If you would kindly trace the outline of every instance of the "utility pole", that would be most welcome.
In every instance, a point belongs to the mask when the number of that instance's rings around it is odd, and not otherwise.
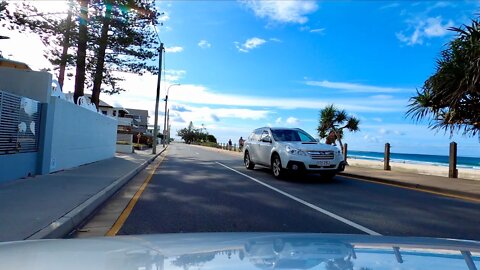
[[[162,65],[162,56],[164,49],[164,44],[160,42],[159,57],[159,64],[157,80],[156,97],[155,109],[154,124],[154,133],[152,154],[156,154],[157,139],[158,127],[158,108],[159,104],[160,88],[161,79]]]

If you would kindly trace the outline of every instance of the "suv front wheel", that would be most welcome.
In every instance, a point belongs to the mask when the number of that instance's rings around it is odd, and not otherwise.
[[[251,170],[254,169],[255,165],[252,161],[251,162],[250,156],[248,151],[245,151],[244,158],[244,164],[246,168]]]
[[[279,154],[275,154],[272,156],[271,163],[271,167],[274,177],[278,178],[278,179],[283,177],[284,173],[284,169],[282,167],[281,161],[279,156],[277,155]]]

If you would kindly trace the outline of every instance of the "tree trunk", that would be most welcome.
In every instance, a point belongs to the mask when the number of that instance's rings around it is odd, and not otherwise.
[[[340,137],[338,132],[337,131],[333,126],[332,128],[335,134],[336,138],[339,142],[341,149],[342,153],[343,151],[343,144]]]
[[[79,36],[77,54],[75,84],[74,99],[75,103],[77,103],[78,98],[84,95],[85,72],[86,68],[86,55],[88,34],[88,30],[87,26],[88,20],[88,8],[89,0],[79,0],[81,9],[80,16]]]
[[[95,104],[98,109],[99,103],[99,98],[101,90],[101,86],[103,78],[105,55],[108,43],[108,32],[110,25],[110,19],[112,7],[112,0],[106,0],[105,3],[106,8],[105,15],[103,21],[99,43],[99,48],[96,56],[97,60],[95,70],[91,101]]]
[[[69,1],[69,5],[70,5],[66,21],[66,26],[62,47],[62,52],[60,62],[60,67],[58,79],[61,89],[63,90],[64,79],[65,75],[66,64],[67,60],[68,50],[70,46],[70,36],[72,24],[72,14],[73,4],[71,0]]]

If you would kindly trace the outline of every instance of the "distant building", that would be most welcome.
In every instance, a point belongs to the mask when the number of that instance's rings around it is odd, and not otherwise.
[[[98,109],[102,114],[118,119],[118,132],[126,132],[130,133],[139,132],[136,130],[138,127],[138,123],[135,119],[135,115],[131,116],[129,110],[122,107],[114,107],[100,99]],[[89,98],[91,98],[91,94],[84,94]]]
[[[137,128],[135,128],[131,130],[135,132],[146,133],[148,129],[148,120],[149,116],[148,114],[148,110],[144,110],[127,108],[128,113],[125,117],[130,117],[134,119],[136,123]]]

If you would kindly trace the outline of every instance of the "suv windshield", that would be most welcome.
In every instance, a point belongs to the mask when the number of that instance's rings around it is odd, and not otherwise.
[[[286,129],[282,130],[272,130],[272,134],[275,141],[292,141],[311,142],[316,142],[316,140],[311,136],[307,133],[301,130],[297,130]]]

